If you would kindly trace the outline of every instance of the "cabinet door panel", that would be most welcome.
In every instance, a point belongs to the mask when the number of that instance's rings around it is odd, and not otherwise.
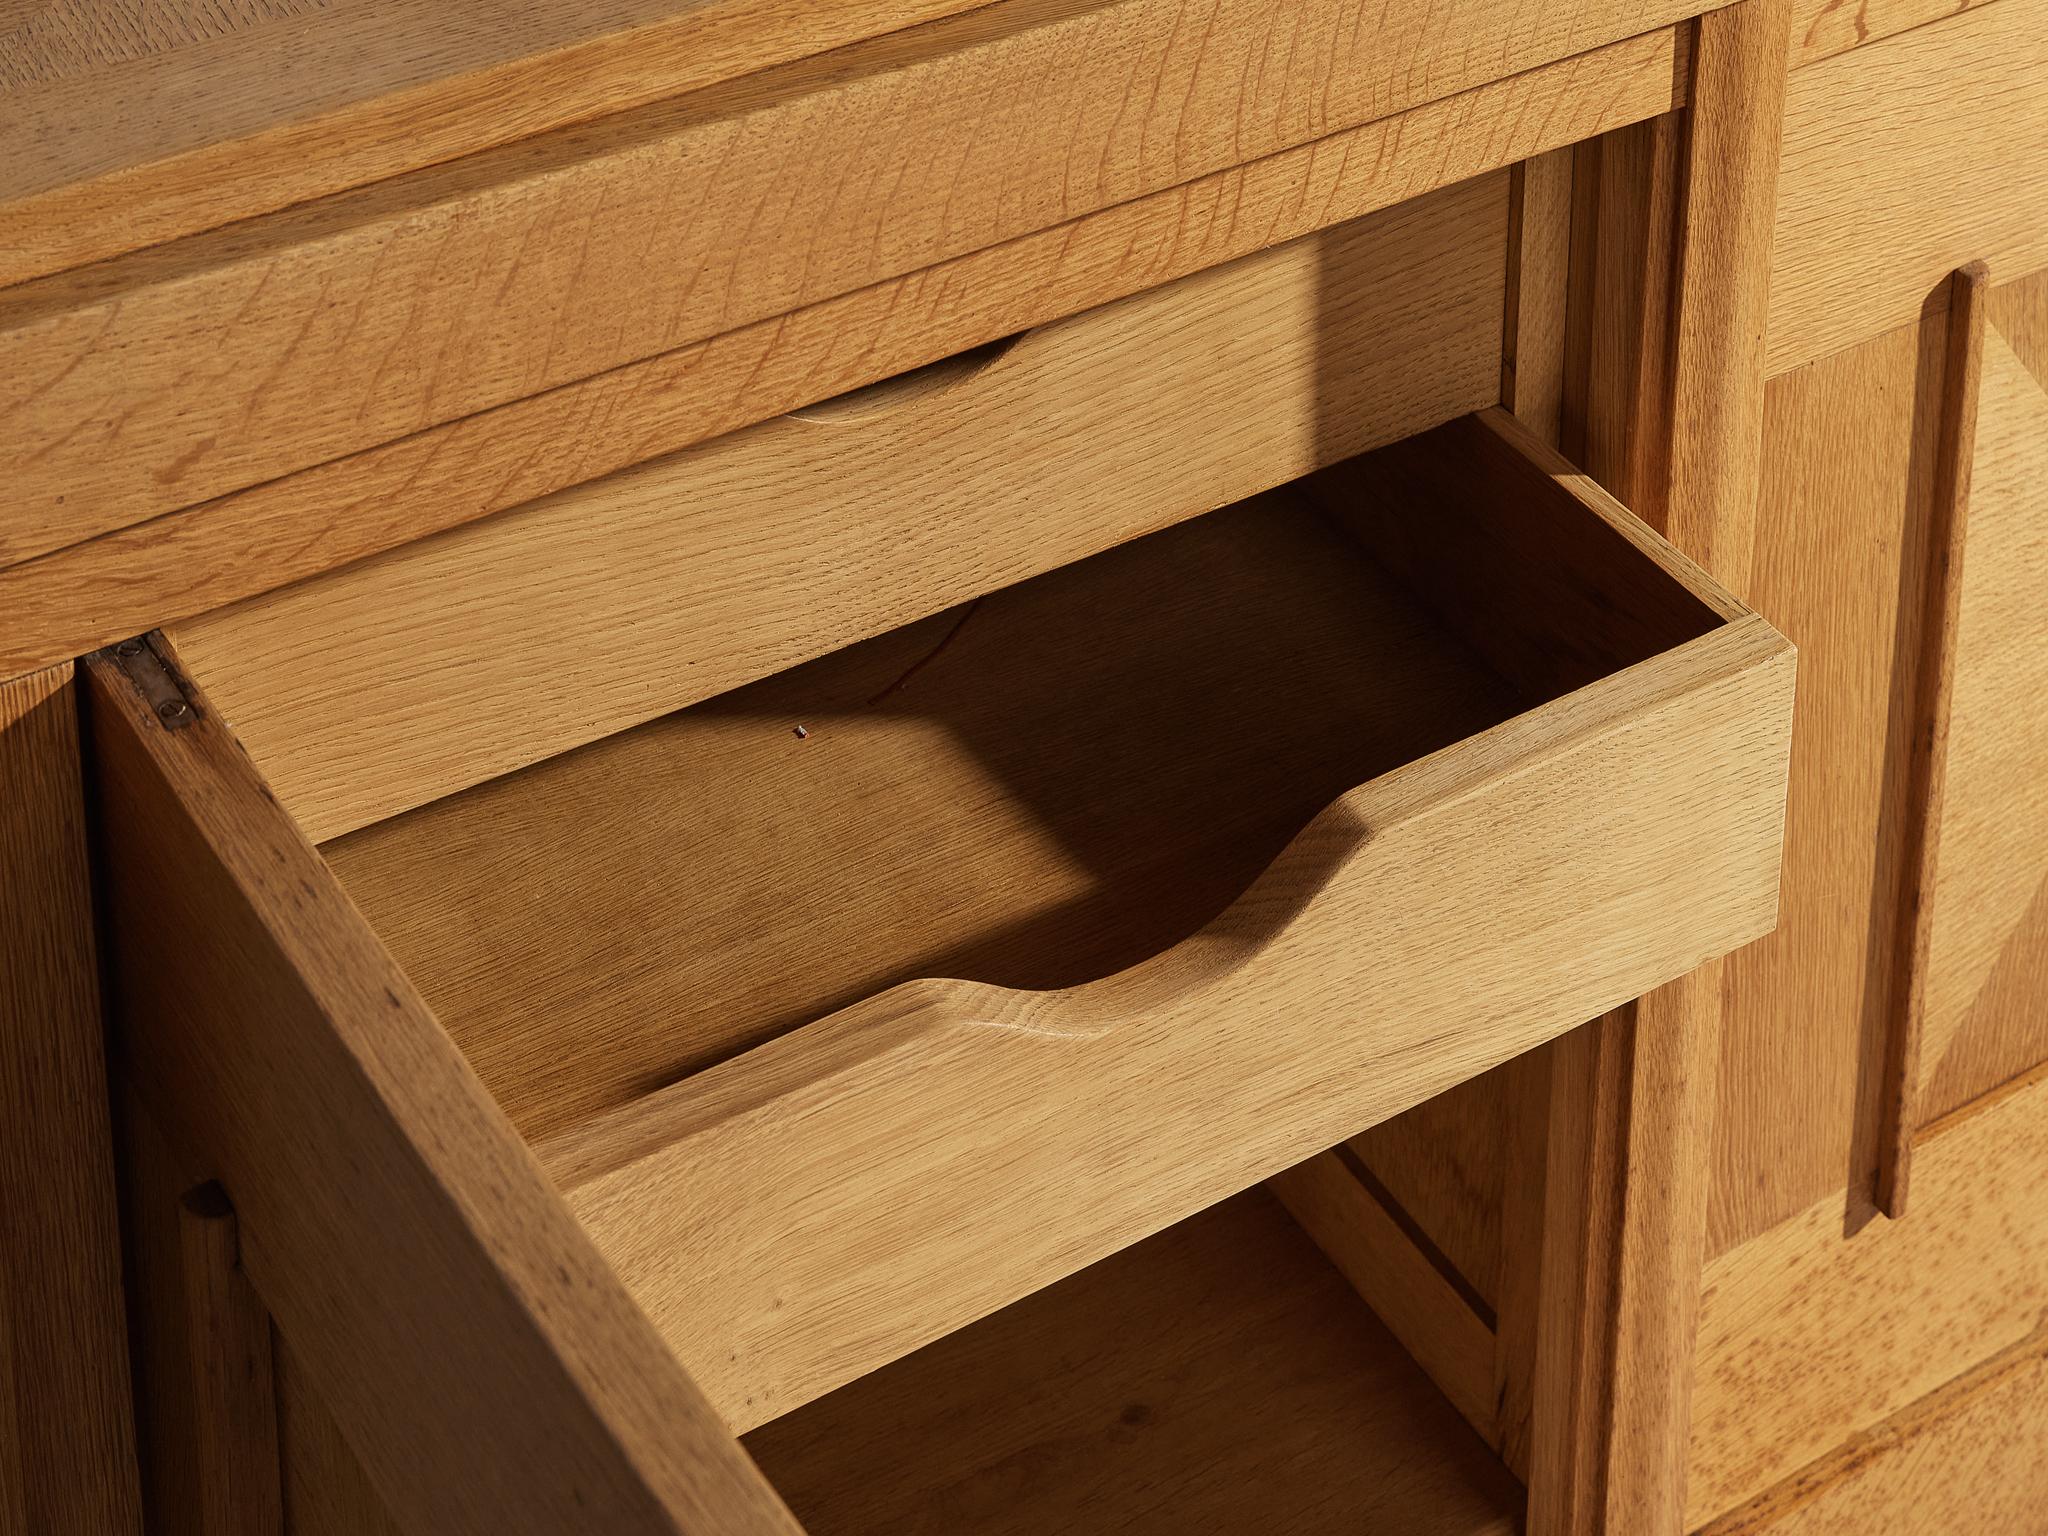
[[[1942,800],[1925,985],[1922,1114],[1927,1119],[1947,1112],[2048,1058],[2048,712],[2040,707],[2048,686],[2048,405],[2039,369],[2048,287],[2007,294],[2005,326],[1995,319],[1985,344],[1955,654],[1945,793]],[[2007,339],[2009,330],[2034,354],[2034,367]]]

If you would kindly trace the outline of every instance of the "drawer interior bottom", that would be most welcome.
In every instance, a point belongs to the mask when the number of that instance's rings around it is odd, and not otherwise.
[[[1316,508],[1306,487],[1288,487],[1148,537],[332,842],[330,863],[522,1131],[538,1141],[909,978],[937,975],[1042,990],[1093,980],[1158,954],[1226,909],[1321,809],[1355,786],[1514,715],[1523,702],[1466,644],[1463,630],[1416,604],[1355,536]]]
[[[1288,1533],[1430,1532],[1435,1536],[1504,1536],[1520,1527],[1521,1488],[1272,1198],[1255,1188],[752,1432],[744,1442],[812,1536],[876,1532],[960,1536],[1217,1531]]]

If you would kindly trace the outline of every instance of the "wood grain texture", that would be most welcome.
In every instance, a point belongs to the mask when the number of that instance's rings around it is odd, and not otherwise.
[[[13,1504],[27,1529],[59,1536],[137,1536],[141,1528],[101,1015],[71,666],[0,682],[0,1202],[6,1237],[0,1245],[0,1397],[0,1511]]]
[[[1606,134],[1575,149],[1565,386],[1560,443],[1568,459],[1593,468],[1602,484],[1626,488],[1632,508],[1654,525],[1665,517],[1668,503],[1672,396],[1671,309],[1679,266],[1678,204],[1682,194],[1684,118],[1672,112]]]
[[[2038,382],[2048,389],[2048,270],[2044,270],[1995,287],[1990,294],[1990,319],[2002,338]]]
[[[1501,1127],[1506,1111],[1506,1069],[1478,1077],[1350,1139],[1348,1147],[1369,1169],[1392,1203],[1458,1275],[1471,1294],[1493,1307],[1502,1282],[1501,1207],[1506,1172]]]
[[[1751,597],[1781,622],[1803,657],[1787,817],[1782,904],[1777,932],[1727,961],[1725,1030],[1709,1251],[1725,1251],[1845,1187],[1850,1192],[1838,1216],[1853,1225],[1868,1217],[1875,1169],[1896,892],[1901,878],[1908,700],[1938,442],[1945,326],[1907,327],[1771,382],[1767,396],[1764,477]]]
[[[2036,4],[1986,4],[1794,72],[1788,85],[1770,304],[1768,367],[1774,375],[1906,324],[1953,270],[1973,260],[1983,260],[1998,283],[2048,265],[2048,225],[2037,214],[2048,193],[2048,18]]]
[[[1504,1166],[1501,1199],[1501,1285],[1496,1304],[1495,1396],[1498,1418],[1498,1447],[1505,1463],[1527,1486],[1532,1479],[1538,1371],[1543,1323],[1543,1246],[1555,1046],[1546,1046],[1512,1059],[1506,1069],[1503,1146]]]
[[[1509,247],[1508,305],[1503,346],[1501,404],[1512,411],[1540,439],[1555,446],[1561,441],[1565,369],[1574,150],[1565,147],[1525,161],[1515,168],[1512,190]]]
[[[2034,1331],[2048,1310],[2048,1212],[2038,1194],[2048,1170],[2048,1083],[2037,1076],[1995,1097],[1967,1116],[1928,1128],[1915,1149],[1913,1211],[1906,1221],[1873,1223],[1844,1242],[1841,1192],[1826,1194],[1796,1216],[1715,1259],[1709,1267],[1701,1320],[1690,1514],[1694,1525],[1735,1507]]]
[[[2048,1417],[2048,1334],[2038,1331],[1811,1464],[1753,1502],[1710,1523],[1700,1536],[1859,1536],[1872,1531],[1909,1530],[1935,1524],[1985,1533],[2032,1531],[2048,1503],[2048,1457],[2042,1456],[2042,1425]]]
[[[1693,103],[1686,120],[1684,192],[1680,205],[1678,289],[1671,366],[1670,486],[1662,532],[1738,596],[1748,592],[1759,490],[1767,319],[1773,280],[1772,251],[1792,0],[1745,0],[1702,18],[1695,27]]]
[[[0,291],[0,468],[14,488],[0,554],[8,562],[695,342],[1389,116],[1677,19],[1700,0],[1478,0],[1455,16],[1402,6],[1364,19],[1339,0],[1012,0],[590,125],[561,130],[190,239]]]
[[[435,428],[0,571],[0,669],[33,667],[293,581],[907,369],[1417,196],[1548,148],[1669,108],[1684,95],[1683,62],[1669,30],[1612,45],[1005,243]]]
[[[1875,1190],[1877,1207],[1894,1220],[1904,1216],[1909,1195],[1912,1136],[1920,1123],[1928,972],[1945,808],[1951,714],[1955,688],[1972,468],[1979,451],[1977,413],[1988,310],[1988,271],[1979,264],[1961,269],[1951,278],[1947,310],[1942,402],[1919,620],[1919,646],[1914,662],[1901,888],[1896,910],[1895,961]]]
[[[1494,1380],[1496,1346],[1494,1332],[1466,1295],[1433,1264],[1356,1169],[1360,1166],[1340,1153],[1330,1151],[1287,1170],[1266,1185],[1481,1439],[1498,1450],[1500,1427]]]
[[[984,0],[709,0],[518,6],[426,0],[28,0],[21,16],[0,15],[0,167],[0,286],[254,216],[970,8]]]
[[[555,1530],[592,1521],[617,1531],[794,1531],[794,1526],[564,1211],[528,1153],[201,697],[190,725],[170,731],[108,656],[88,662],[112,945],[125,1054],[174,1142],[216,1174],[236,1203],[244,1266],[403,1522],[440,1531]]]
[[[1666,118],[1609,136],[1575,166],[1574,346],[1568,353],[1566,433],[1590,471],[1741,593],[1749,588],[1764,384],[1762,335],[1769,275],[1767,255],[1790,12],[1785,0],[1748,0],[1702,17],[1695,29],[1693,100],[1682,127]],[[1709,964],[1584,1029],[1551,1054],[1551,1118],[1544,1162],[1540,1313],[1535,1326],[1529,1526],[1532,1533],[1682,1531],[1700,1268],[1705,1256],[1723,1006],[1721,969]]]
[[[395,1523],[332,1416],[309,1381],[307,1371],[293,1358],[288,1341],[278,1338],[275,1351],[281,1467],[288,1536],[408,1536]]]
[[[2048,627],[2039,602],[2048,574],[2048,505],[2044,505],[2044,455],[2048,455],[2048,388],[1995,327],[1986,339],[1971,484],[1968,552],[1955,597],[1953,683],[1938,817],[1940,857],[1928,889],[1923,1005],[1924,1044],[1918,1124],[1951,1112],[2048,1058],[2048,737],[2035,706],[2048,682]]]
[[[982,983],[913,981],[701,1072],[546,1144],[545,1156],[582,1218],[729,1416],[748,1423],[870,1367],[1500,1060],[1769,921],[1790,654],[1745,619],[1341,797],[1208,930],[1124,973],[1064,991],[1015,992]],[[1597,764],[1600,775],[1667,786],[1653,801],[1559,792]],[[1420,916],[1479,903],[1495,943],[1472,948],[1469,921],[1445,928]],[[1733,883],[1676,880],[1678,846]],[[1314,977],[1310,998],[1336,999],[1329,1029],[1299,982]],[[1076,1176],[1092,1190],[1085,1214],[1068,1197]],[[915,1140],[874,1130],[917,1124]],[[1143,1100],[1142,1120],[1112,1108]],[[1509,843],[1484,830],[1513,824]]]
[[[1611,1404],[1618,1359],[1615,1319],[1620,1262],[1616,1249],[1625,1224],[1626,1126],[1634,1036],[1632,1015],[1624,1011],[1569,1033],[1546,1048],[1550,1064],[1542,1188],[1533,1192],[1540,1206],[1539,1292],[1528,1479],[1528,1525],[1533,1534],[1600,1529],[1604,1520],[1609,1464],[1617,1453]]]
[[[544,1138],[901,982],[938,974],[1037,989],[1072,985],[1140,963],[1195,931],[1235,900],[1304,825],[1348,787],[1502,720],[1515,703],[1363,559],[1278,493],[1137,542],[927,621],[326,845],[327,859],[496,1096],[527,1135]]]
[[[934,393],[845,419],[781,419],[170,629],[170,634],[286,806],[315,839],[331,837],[657,716],[1492,403],[1500,349],[1507,178],[1499,173],[1038,330]],[[508,648],[521,651],[520,709],[508,714],[496,687]]]
[[[196,1175],[173,1154],[138,1095],[131,1077],[116,1066],[114,1101],[122,1254],[129,1304],[129,1338],[145,1526],[152,1536],[205,1536],[193,1347],[187,1342],[194,1309],[189,1306],[179,1198],[196,1186]]]
[[[208,1184],[188,1192],[179,1202],[178,1221],[189,1379],[192,1390],[193,1467],[197,1488],[195,1529],[207,1536],[282,1536],[283,1519],[270,1318],[242,1270],[233,1209],[217,1186]]]
[[[1791,67],[1799,68],[1990,1],[1988,0],[1796,0],[1792,14]]]
[[[1507,1536],[1516,1530],[1520,1490],[1266,1193],[1251,1192],[1205,1213],[749,1436],[747,1441],[815,1536],[884,1530],[910,1536],[1163,1535],[1188,1531],[1248,1531],[1314,1536],[1382,1529],[1424,1536]]]

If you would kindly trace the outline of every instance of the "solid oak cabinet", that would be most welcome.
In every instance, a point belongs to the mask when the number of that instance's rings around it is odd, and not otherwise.
[[[526,1476],[561,1495],[578,1473],[542,1450],[608,1405],[520,1395],[475,1349],[549,1368],[615,1320],[550,1265],[573,1246],[728,1428],[795,1444],[783,1421],[829,1393],[1010,1304],[1129,1245],[1768,929],[1774,915],[1794,653],[1770,628],[1503,413],[1489,409],[327,842],[316,852],[237,740],[202,671],[162,636],[119,644],[88,662],[120,1037],[153,1114],[232,1196],[250,1282],[403,1525],[506,1520],[537,1493],[484,1460],[472,1488],[446,1476],[455,1444],[533,1438]],[[1173,1415],[1131,1437],[1133,1456],[1189,1457]],[[1189,1228],[1190,1253],[1252,1215],[1244,1204]],[[1417,1453],[1466,1465],[1468,1429]],[[521,1294],[525,1311],[485,1312],[475,1288]],[[1200,1487],[1157,1495],[1190,1519]],[[394,1224],[392,1177],[418,1202]],[[1066,1397],[1057,1369],[1032,1395]]]
[[[137,7],[48,0],[0,15],[0,1192],[0,1534],[234,1536],[732,1532],[1819,1533],[2030,1528],[2047,1494],[2048,1072],[2048,616],[2048,7],[2039,0],[1474,0],[1361,8],[1335,0],[675,0],[503,8],[377,0]]]

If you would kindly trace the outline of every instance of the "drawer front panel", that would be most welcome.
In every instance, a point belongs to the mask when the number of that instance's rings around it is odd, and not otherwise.
[[[0,472],[13,488],[0,559],[18,559],[1050,227],[1671,23],[1704,7],[1699,0],[1479,0],[1448,12],[1404,6],[1364,14],[1344,0],[1012,0],[618,116],[567,128],[293,209],[0,291]]]
[[[0,570],[0,672],[30,671],[176,619],[191,617],[691,445],[857,386],[1126,296],[1683,105],[1687,71],[1682,39],[1670,30],[1646,34],[1089,214],[1084,217],[306,468]],[[64,517],[99,519],[113,504],[104,496],[64,503]],[[10,539],[24,534],[32,517],[19,497],[9,505]],[[166,506],[192,494],[163,481]]]

